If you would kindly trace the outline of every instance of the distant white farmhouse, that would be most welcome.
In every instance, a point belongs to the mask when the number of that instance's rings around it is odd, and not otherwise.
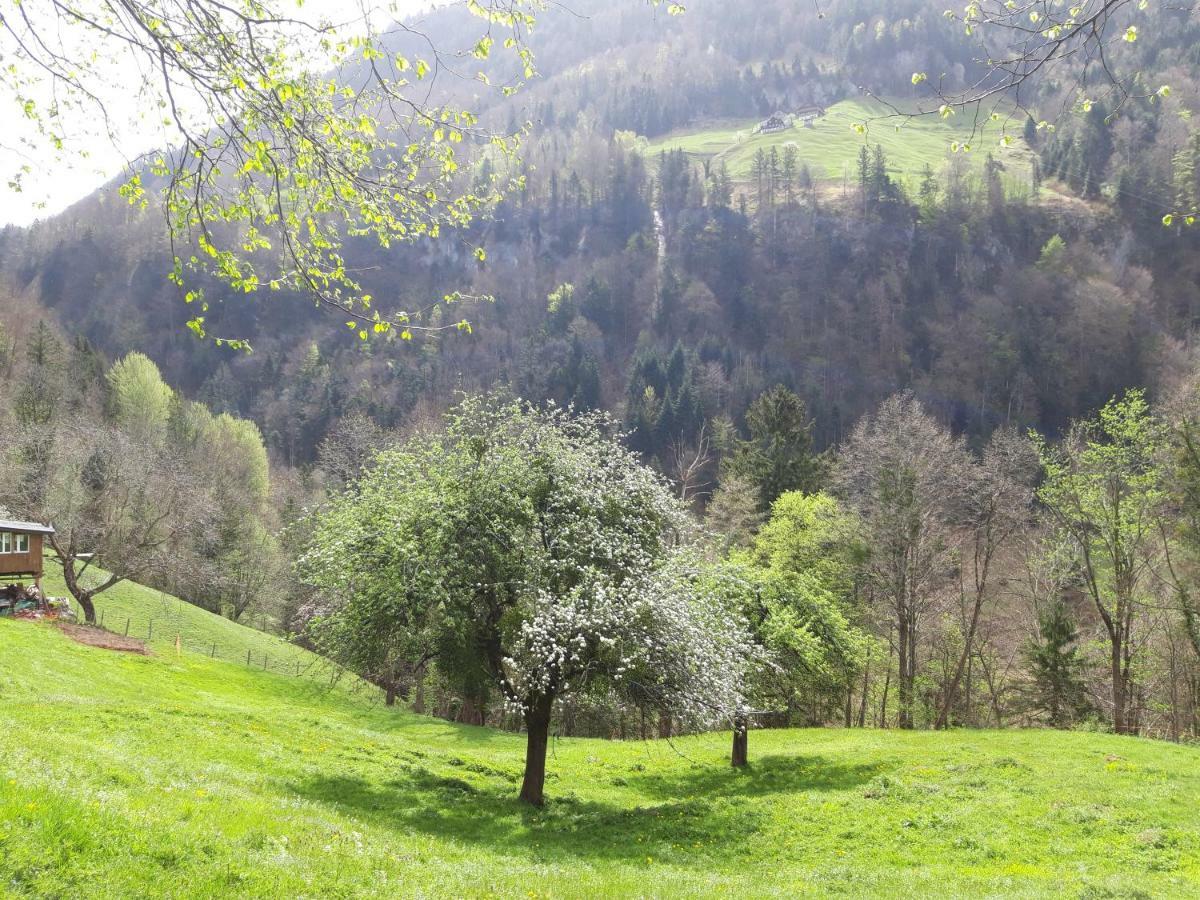
[[[826,114],[825,108],[820,106],[807,106],[796,111],[794,118],[806,127],[813,127],[814,122]]]
[[[793,123],[791,117],[778,113],[774,113],[758,125],[755,129],[755,133],[775,133],[784,131],[792,127]]]

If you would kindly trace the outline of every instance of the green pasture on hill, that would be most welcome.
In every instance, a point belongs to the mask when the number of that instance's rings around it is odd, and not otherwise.
[[[646,743],[561,738],[552,745],[546,809],[537,812],[515,802],[524,749],[522,735],[456,725],[382,706],[375,691],[258,670],[156,645],[149,657],[78,646],[51,625],[0,619],[0,895],[15,897],[790,897],[805,895],[904,897],[1147,897],[1200,895],[1200,751],[1191,747],[1107,735],[1042,731],[887,732],[870,730],[755,731],[747,771],[728,768],[728,733]],[[152,605],[151,594],[126,593],[121,603]]]
[[[972,114],[963,111],[947,119],[934,115],[898,120],[882,102],[856,98],[835,103],[810,128],[798,124],[782,132],[755,135],[752,131],[761,119],[745,119],[702,130],[684,131],[650,142],[644,151],[649,158],[665,150],[680,149],[695,159],[725,163],[735,180],[746,181],[752,178],[754,157],[759,149],[768,150],[794,142],[800,158],[818,181],[856,183],[859,154],[863,144],[883,146],[892,175],[908,185],[914,184],[927,164],[938,173],[956,156],[976,172],[990,152],[1004,167],[1004,179],[1010,191],[1029,192],[1032,152],[1021,138],[1023,119],[1000,123],[986,119],[977,123]],[[970,153],[951,153],[954,141],[971,144]],[[1012,145],[1002,148],[999,142],[1005,130],[1012,136]],[[867,133],[859,134],[853,126],[866,123]],[[980,129],[972,136],[975,125]]]
[[[321,660],[310,652],[277,637],[211,613],[167,593],[125,580],[95,598],[98,619],[108,631],[145,641],[157,652],[174,652],[177,636],[184,654],[214,656],[220,659],[287,672],[310,672]],[[47,558],[43,587],[49,596],[69,597],[59,566]],[[104,577],[106,573],[87,573],[92,578]]]

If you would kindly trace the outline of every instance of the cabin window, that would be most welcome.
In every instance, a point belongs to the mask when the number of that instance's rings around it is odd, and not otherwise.
[[[29,536],[26,534],[21,534],[19,533],[14,535],[14,552],[24,554],[29,552]]]
[[[0,532],[0,554],[8,554],[13,552],[13,534],[10,532]]]

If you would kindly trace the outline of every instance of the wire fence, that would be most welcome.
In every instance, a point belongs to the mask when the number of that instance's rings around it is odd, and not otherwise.
[[[203,639],[187,636],[170,621],[150,619],[144,622],[135,621],[132,617],[118,615],[107,617],[102,609],[97,618],[97,626],[112,634],[140,641],[165,643],[180,655],[185,653],[211,659],[237,663],[253,669],[298,677],[326,674],[328,667],[319,656],[306,652],[303,648],[287,645],[273,654],[269,651],[250,647],[231,647],[218,640]]]

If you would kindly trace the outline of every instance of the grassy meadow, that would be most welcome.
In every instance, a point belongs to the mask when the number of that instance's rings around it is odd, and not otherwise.
[[[308,651],[266,633],[213,614],[167,593],[125,580],[95,598],[98,618],[109,631],[144,641],[155,651],[173,653],[177,636],[183,649],[192,655],[207,655],[245,665],[248,657],[252,666],[260,668],[264,666],[286,672],[309,671],[320,659]],[[58,565],[47,558],[43,586],[49,596],[70,597]],[[107,574],[96,571],[88,576],[97,580]]]
[[[560,738],[552,745],[545,810],[526,809],[515,801],[524,749],[522,736],[456,725],[383,707],[374,692],[247,668],[160,646],[146,657],[80,646],[46,624],[0,620],[0,894],[15,897],[415,897],[990,896],[1138,897],[1200,895],[1200,751],[1190,747],[1103,735],[1044,731],[912,733],[854,730],[763,731],[751,734],[751,766],[737,773],[727,766],[728,733],[640,743]]]
[[[795,143],[800,158],[818,181],[856,184],[858,155],[864,143],[883,146],[893,176],[910,187],[916,183],[927,164],[936,172],[957,155],[951,152],[952,142],[971,142],[972,152],[956,154],[977,171],[990,151],[1005,167],[1005,181],[1011,190],[1029,191],[1032,153],[1021,137],[1021,122],[1006,123],[1013,140],[1009,148],[1000,148],[1001,123],[980,122],[981,133],[971,136],[974,119],[963,111],[946,120],[935,115],[901,121],[889,117],[890,111],[882,102],[866,99],[851,99],[834,104],[810,127],[798,125],[778,133],[753,134],[758,118],[726,123],[706,130],[680,132],[649,143],[644,153],[650,158],[665,150],[680,149],[696,160],[711,159],[717,164],[724,162],[735,180],[751,180],[756,152]],[[856,123],[866,123],[868,130],[864,136],[853,128]]]

